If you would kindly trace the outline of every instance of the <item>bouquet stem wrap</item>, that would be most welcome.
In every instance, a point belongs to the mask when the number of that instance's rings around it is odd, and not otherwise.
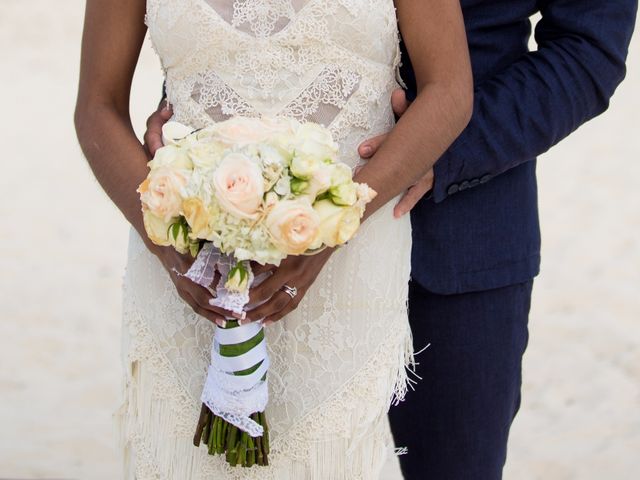
[[[194,442],[197,446],[203,440],[207,445],[210,453],[226,453],[229,463],[250,466],[254,464],[266,465],[268,452],[268,433],[264,411],[268,402],[268,390],[266,374],[270,365],[263,326],[257,321],[240,326],[236,319],[228,318],[226,328],[216,327],[211,350],[211,361],[201,398],[203,404]],[[206,287],[211,285],[218,274],[223,280],[236,262],[231,256],[221,254],[211,243],[204,245],[186,276],[196,283]],[[215,299],[210,303],[240,314],[248,302],[248,287],[240,292],[227,290],[223,281],[218,281]],[[249,273],[248,286],[255,280],[248,263],[244,267]]]

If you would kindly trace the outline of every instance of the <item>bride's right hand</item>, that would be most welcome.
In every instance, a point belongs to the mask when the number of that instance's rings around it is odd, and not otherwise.
[[[195,312],[213,322],[219,326],[225,327],[225,318],[233,317],[238,318],[238,315],[226,310],[210,305],[209,301],[214,298],[212,294],[208,289],[197,284],[179,273],[183,274],[187,272],[194,260],[191,256],[181,254],[171,247],[155,247],[153,252],[158,257],[162,264],[169,274],[171,279],[174,284],[179,295]]]

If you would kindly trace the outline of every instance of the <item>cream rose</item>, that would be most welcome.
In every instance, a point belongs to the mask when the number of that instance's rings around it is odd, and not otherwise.
[[[355,204],[357,200],[357,189],[356,184],[352,182],[349,182],[330,188],[329,191],[331,198],[336,205],[347,206],[351,206]]]
[[[226,149],[221,143],[213,141],[208,141],[206,142],[199,142],[188,147],[186,152],[196,169],[207,169],[215,166],[223,155]]]
[[[331,187],[331,165],[325,164],[323,163],[314,173],[310,180],[306,194],[314,201],[316,197],[326,192]]]
[[[336,205],[330,200],[322,200],[315,203],[314,209],[317,214],[320,221],[320,238],[325,245],[332,247],[343,244],[350,240],[359,228],[361,215],[360,210],[354,207]]]
[[[317,214],[308,202],[303,200],[285,200],[276,204],[266,219],[266,225],[275,243],[289,254],[296,255],[301,254],[308,250],[311,245],[315,243],[319,233],[319,219]]]
[[[264,192],[264,183],[261,171],[258,165],[246,156],[238,153],[231,153],[225,157],[215,171],[212,178],[216,198],[223,209],[235,216],[241,218],[253,219],[257,218],[257,211],[261,205]]]
[[[148,177],[140,185],[137,191],[139,192],[142,204],[154,215],[167,221],[171,218],[179,215],[182,203],[181,190],[186,186],[190,172],[176,169],[167,166],[163,166],[150,171]]]
[[[169,226],[177,220],[175,218],[165,221],[151,213],[148,209],[143,208],[143,222],[148,238],[155,244],[161,246],[170,246],[171,244],[169,240],[168,232]]]

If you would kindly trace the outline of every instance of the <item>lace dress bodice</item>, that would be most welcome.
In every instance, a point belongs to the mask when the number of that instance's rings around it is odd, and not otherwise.
[[[313,121],[329,127],[337,140],[344,146],[343,159],[353,164],[357,159],[353,147],[365,132],[388,130],[392,124],[388,93],[396,86],[395,74],[399,59],[398,34],[393,0],[148,0],[147,20],[152,40],[165,70],[168,101],[172,104],[176,120],[198,128],[214,121],[220,121],[235,115],[252,116],[287,116],[303,121]]]

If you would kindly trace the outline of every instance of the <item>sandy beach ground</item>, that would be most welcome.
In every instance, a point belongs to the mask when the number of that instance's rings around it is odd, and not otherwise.
[[[0,478],[111,480],[120,477],[110,419],[120,394],[119,336],[121,287],[128,229],[122,217],[99,188],[81,154],[72,125],[83,7],[83,1],[1,0],[0,5],[0,92],[0,133],[4,137],[0,181]],[[607,114],[592,122],[539,160],[541,214],[543,231],[543,267],[536,284],[530,324],[530,344],[524,360],[524,405],[513,427],[505,478],[520,480],[626,480],[638,476],[640,444],[640,141],[640,37],[636,36],[630,53],[628,78],[618,91]],[[161,74],[156,57],[147,45],[141,59],[132,96],[134,124],[140,133],[160,94]],[[400,479],[396,463],[390,462],[383,479]]]

